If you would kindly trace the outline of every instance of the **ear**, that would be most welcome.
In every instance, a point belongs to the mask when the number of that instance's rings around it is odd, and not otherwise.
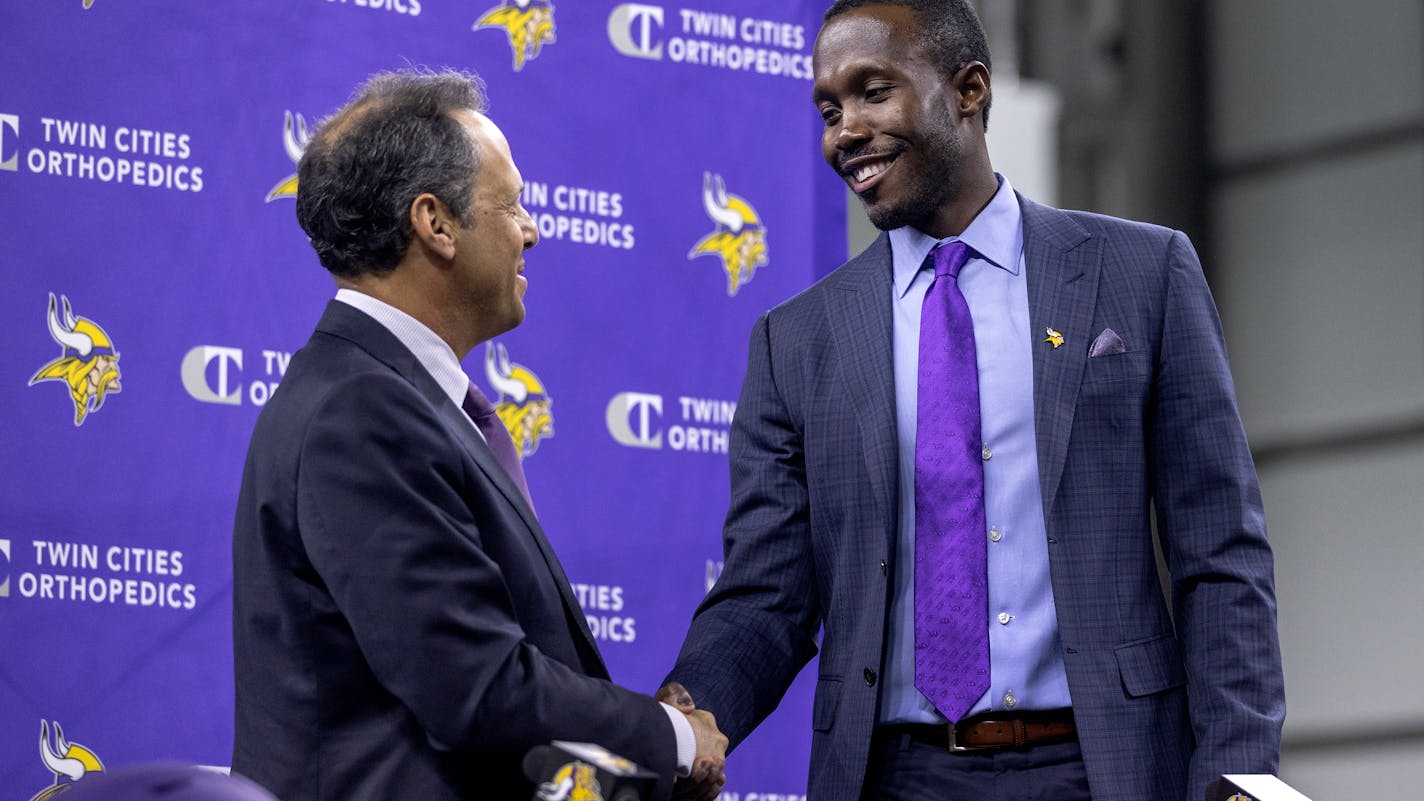
[[[411,205],[410,216],[415,240],[443,260],[449,260],[454,257],[457,232],[454,217],[440,200],[430,193],[423,193],[415,198]]]
[[[991,81],[988,69],[982,62],[974,61],[963,66],[954,77],[952,82],[959,94],[957,110],[961,116],[977,118],[982,121],[982,115],[991,98]]]

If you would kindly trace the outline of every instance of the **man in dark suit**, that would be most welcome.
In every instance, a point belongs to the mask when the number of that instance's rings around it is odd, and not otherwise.
[[[1255,473],[1237,410],[1220,328],[1196,255],[1183,234],[1149,225],[1042,206],[1018,195],[990,166],[984,135],[990,102],[989,56],[980,23],[965,0],[841,0],[829,10],[815,47],[813,98],[824,120],[823,154],[884,232],[863,254],[762,317],[752,331],[747,373],[731,434],[732,496],[724,532],[725,571],[698,611],[672,674],[737,744],[767,715],[820,644],[808,795],[816,800],[903,799],[1201,800],[1208,780],[1223,772],[1273,772],[1284,709],[1271,560]],[[1154,558],[1152,512],[1170,580],[1170,613]]]
[[[236,712],[233,768],[287,801],[460,801],[531,798],[534,786],[521,775],[521,759],[532,747],[555,739],[595,742],[660,774],[659,797],[668,796],[675,773],[697,769],[687,795],[711,799],[719,786],[723,739],[709,714],[668,705],[612,684],[561,566],[539,525],[509,435],[459,362],[475,345],[519,325],[525,316],[524,252],[538,241],[535,224],[520,204],[522,184],[504,136],[487,117],[477,77],[406,72],[377,76],[317,131],[299,165],[298,219],[340,289],[257,421],[244,474],[234,530],[234,629]]]

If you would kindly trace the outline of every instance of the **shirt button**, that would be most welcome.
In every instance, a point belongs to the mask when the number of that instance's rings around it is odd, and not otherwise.
[[[982,444],[981,454],[983,461],[988,461],[992,456],[992,452],[987,444]]]
[[[868,667],[864,669],[864,679],[868,686],[872,687],[876,684],[877,678],[876,672]]]
[[[1008,708],[1013,708],[1017,703],[1017,699],[1010,689],[1003,697],[1003,703]]]
[[[1001,624],[1006,625],[1012,620],[1013,616],[1006,612],[1000,612],[997,617],[998,622]]]
[[[994,542],[999,542],[1002,538],[1002,532],[996,527],[992,527],[989,532],[989,538]]]

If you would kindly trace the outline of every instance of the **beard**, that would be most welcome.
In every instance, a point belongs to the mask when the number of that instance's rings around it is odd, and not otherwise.
[[[926,231],[932,218],[952,201],[958,189],[957,180],[963,157],[958,139],[947,115],[936,124],[925,126],[925,135],[914,145],[902,144],[896,165],[907,172],[896,177],[901,187],[898,192],[886,196],[879,185],[861,199],[868,217],[875,227],[885,231],[907,226]]]

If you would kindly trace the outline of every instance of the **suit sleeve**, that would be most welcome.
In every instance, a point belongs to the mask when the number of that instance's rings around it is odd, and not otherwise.
[[[484,479],[473,472],[432,407],[411,387],[394,375],[370,375],[336,386],[324,397],[299,446],[298,513],[304,548],[350,628],[375,678],[407,707],[432,742],[441,748],[521,759],[530,747],[556,739],[596,742],[662,774],[664,792],[669,787],[676,757],[674,732],[665,711],[656,701],[570,668],[530,645],[514,611],[501,566],[486,553],[486,539],[509,534],[479,530],[461,486]]]
[[[730,435],[731,499],[724,527],[724,571],[697,611],[670,679],[683,683],[697,703],[712,712],[734,747],[774,709],[798,672],[817,651],[815,640],[821,618],[810,543],[811,527],[802,432],[779,386],[768,313],[759,319],[751,332],[747,370]]]
[[[1159,536],[1170,571],[1175,621],[1185,652],[1189,679],[1188,696],[1196,746],[1191,761],[1188,801],[1202,799],[1206,784],[1222,773],[1272,773],[1276,770],[1285,706],[1277,628],[1272,555],[1268,545],[1259,485],[1237,407],[1219,320],[1196,255],[1180,231],[1168,243],[1162,344],[1152,405],[1151,468]]]

